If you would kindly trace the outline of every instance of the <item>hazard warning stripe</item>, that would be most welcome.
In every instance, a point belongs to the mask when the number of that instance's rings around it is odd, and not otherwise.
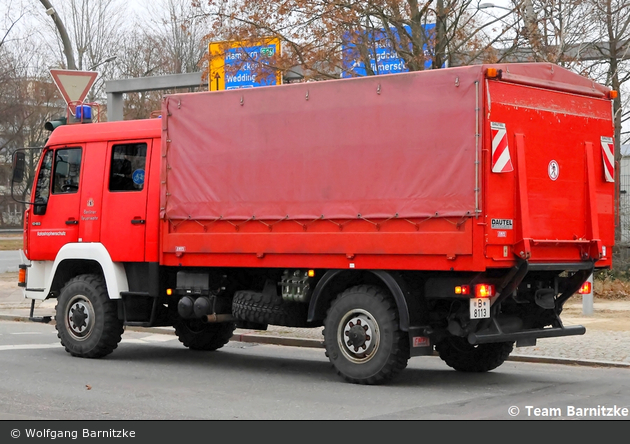
[[[612,138],[608,137],[601,137],[601,141],[602,151],[604,170],[604,174],[606,182],[614,182],[614,142]]]
[[[510,156],[506,129],[505,124],[501,123],[491,122],[492,144],[492,172],[497,173],[513,172],[513,167]]]

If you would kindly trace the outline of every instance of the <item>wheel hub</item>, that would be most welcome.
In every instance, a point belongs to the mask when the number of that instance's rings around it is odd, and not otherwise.
[[[378,347],[379,343],[379,336],[378,325],[372,316],[368,313],[362,310],[355,310],[346,314],[343,321],[340,325],[340,330],[338,338],[339,344],[343,353],[351,360],[358,363],[366,362],[372,358]]]
[[[82,299],[80,299],[72,302],[68,311],[68,316],[67,321],[70,333],[78,339],[82,339],[89,335],[91,328],[92,318],[93,320],[91,307],[88,302]]]
[[[354,348],[356,352],[360,348],[365,349],[371,340],[371,337],[365,332],[370,328],[366,325],[361,325],[361,319],[357,320],[357,325],[352,325],[352,322],[349,323],[349,329],[345,330],[345,334],[348,339],[347,345]]]

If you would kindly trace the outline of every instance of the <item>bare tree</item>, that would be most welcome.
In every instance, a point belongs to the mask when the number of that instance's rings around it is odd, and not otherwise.
[[[86,71],[98,68],[100,75],[92,87],[87,100],[92,101],[99,99],[104,99],[104,85],[106,80],[113,78],[116,68],[115,63],[102,63],[108,60],[112,61],[121,38],[126,32],[126,26],[131,26],[125,13],[124,0],[66,0],[59,2],[55,10],[56,14],[66,25],[76,61],[76,69]],[[40,22],[45,25],[42,40],[49,42],[52,52],[59,55],[57,60],[51,60],[51,65],[64,66],[61,56],[65,53],[66,46],[61,38],[49,39],[54,32],[53,25],[43,12],[39,13]]]
[[[0,226],[20,224],[23,207],[12,200],[9,193],[10,179],[10,167],[13,155],[17,149],[30,148],[27,152],[27,162],[26,179],[20,184],[16,184],[15,196],[24,201],[29,195],[35,168],[40,149],[35,149],[43,146],[49,134],[44,128],[45,122],[64,113],[64,106],[56,88],[49,77],[45,60],[45,52],[36,38],[23,38],[11,42],[0,47],[0,55],[2,59],[2,80],[0,84],[0,187],[3,191],[0,195]]]
[[[598,40],[600,44],[594,47],[599,54],[595,67],[603,74],[602,80],[619,94],[613,102],[615,133],[615,161],[621,162],[622,125],[624,117],[622,93],[625,85],[630,79],[630,0],[602,0],[593,2],[598,29]],[[621,241],[621,227],[616,228],[616,240]],[[619,196],[620,188],[619,181],[616,181],[616,195]]]
[[[147,25],[143,27],[145,39],[155,45],[162,57],[162,71],[171,74],[197,72],[201,69],[200,65],[207,53],[208,49],[203,40],[208,31],[207,23],[207,17],[197,14],[197,9],[192,5],[190,0],[157,0],[146,5],[146,15],[149,19]]]
[[[267,38],[276,38],[282,42],[282,54],[267,62],[283,73],[296,65],[302,67],[307,79],[337,78],[341,75],[358,75],[357,66],[367,75],[379,74],[379,65],[373,63],[378,47],[387,46],[403,60],[406,68],[412,71],[422,70],[429,66],[436,68],[456,64],[466,64],[473,60],[482,60],[491,54],[490,45],[493,41],[480,31],[495,24],[495,20],[481,21],[475,2],[471,0],[439,0],[435,3],[412,0],[370,0],[361,2],[305,0],[252,0],[245,2],[210,2],[208,6],[199,6],[200,12],[211,18],[212,29],[206,38],[210,41],[242,42],[261,41]],[[359,61],[350,65],[349,60]],[[500,28],[499,35],[506,31]]]
[[[49,0],[39,0],[46,9],[46,13],[51,17],[59,33],[60,39],[63,46],[63,51],[65,55],[67,63],[67,69],[76,70],[76,66],[71,42],[64,24],[59,15],[52,5]]]
[[[164,54],[160,47],[154,44],[152,40],[146,38],[145,32],[134,31],[125,35],[119,43],[119,56],[117,60],[117,64],[119,75],[124,78],[139,78],[165,74],[164,65]],[[161,92],[157,91],[144,91],[146,92],[130,93],[125,95],[124,108],[123,112],[125,120],[148,118],[154,110],[160,109],[161,103]]]

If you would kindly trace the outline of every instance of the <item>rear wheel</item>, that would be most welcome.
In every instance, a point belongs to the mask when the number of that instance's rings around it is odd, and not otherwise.
[[[407,335],[399,329],[397,308],[388,294],[378,287],[364,285],[350,288],[338,296],[329,309],[324,324],[324,338],[326,353],[339,375],[349,382],[361,384],[379,384],[390,380],[406,367],[409,356],[409,349]]]
[[[473,345],[468,342],[466,338],[456,337],[453,336],[443,340],[435,345],[441,359],[448,365],[457,371],[466,372],[486,372],[494,369],[502,365],[509,356],[513,349],[514,342],[503,342]]]
[[[70,280],[61,291],[56,308],[56,328],[62,344],[69,353],[74,356],[90,358],[99,358],[110,354],[117,346],[121,339],[123,331],[123,322],[117,318],[117,303],[109,298],[105,283],[102,277],[95,275],[79,275]]]
[[[183,345],[193,350],[206,351],[214,351],[222,347],[227,344],[232,336],[235,329],[235,324],[231,322],[227,323],[210,323],[195,319],[189,320],[182,320],[175,324],[175,332],[178,338]]]

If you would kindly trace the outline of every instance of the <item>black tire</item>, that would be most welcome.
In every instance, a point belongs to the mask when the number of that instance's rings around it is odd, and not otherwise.
[[[290,327],[307,327],[307,315],[308,305],[303,303],[291,302],[284,302],[280,296],[250,291],[237,291],[234,296],[232,306],[232,314],[237,318],[243,320],[261,324],[267,324]]]
[[[336,298],[329,309],[324,324],[324,339],[326,354],[339,375],[349,382],[360,384],[379,384],[389,381],[406,367],[409,356],[408,335],[399,329],[398,313],[395,303],[387,293],[378,287],[364,285],[350,288]]]
[[[454,369],[461,372],[486,372],[494,369],[503,364],[513,350],[514,342],[503,342],[473,345],[468,342],[466,338],[456,337],[455,336],[444,339],[435,345],[441,359],[448,365]]]
[[[123,323],[118,317],[117,303],[109,298],[104,279],[97,275],[86,274],[77,276],[68,281],[61,291],[57,303],[55,320],[59,338],[66,351],[73,356],[88,358],[100,358],[109,354],[116,348],[121,340],[123,329]]]
[[[223,323],[210,323],[195,319],[189,320],[181,320],[174,325],[176,335],[181,343],[192,350],[205,351],[214,351],[222,347],[229,342],[236,327],[233,322]]]

